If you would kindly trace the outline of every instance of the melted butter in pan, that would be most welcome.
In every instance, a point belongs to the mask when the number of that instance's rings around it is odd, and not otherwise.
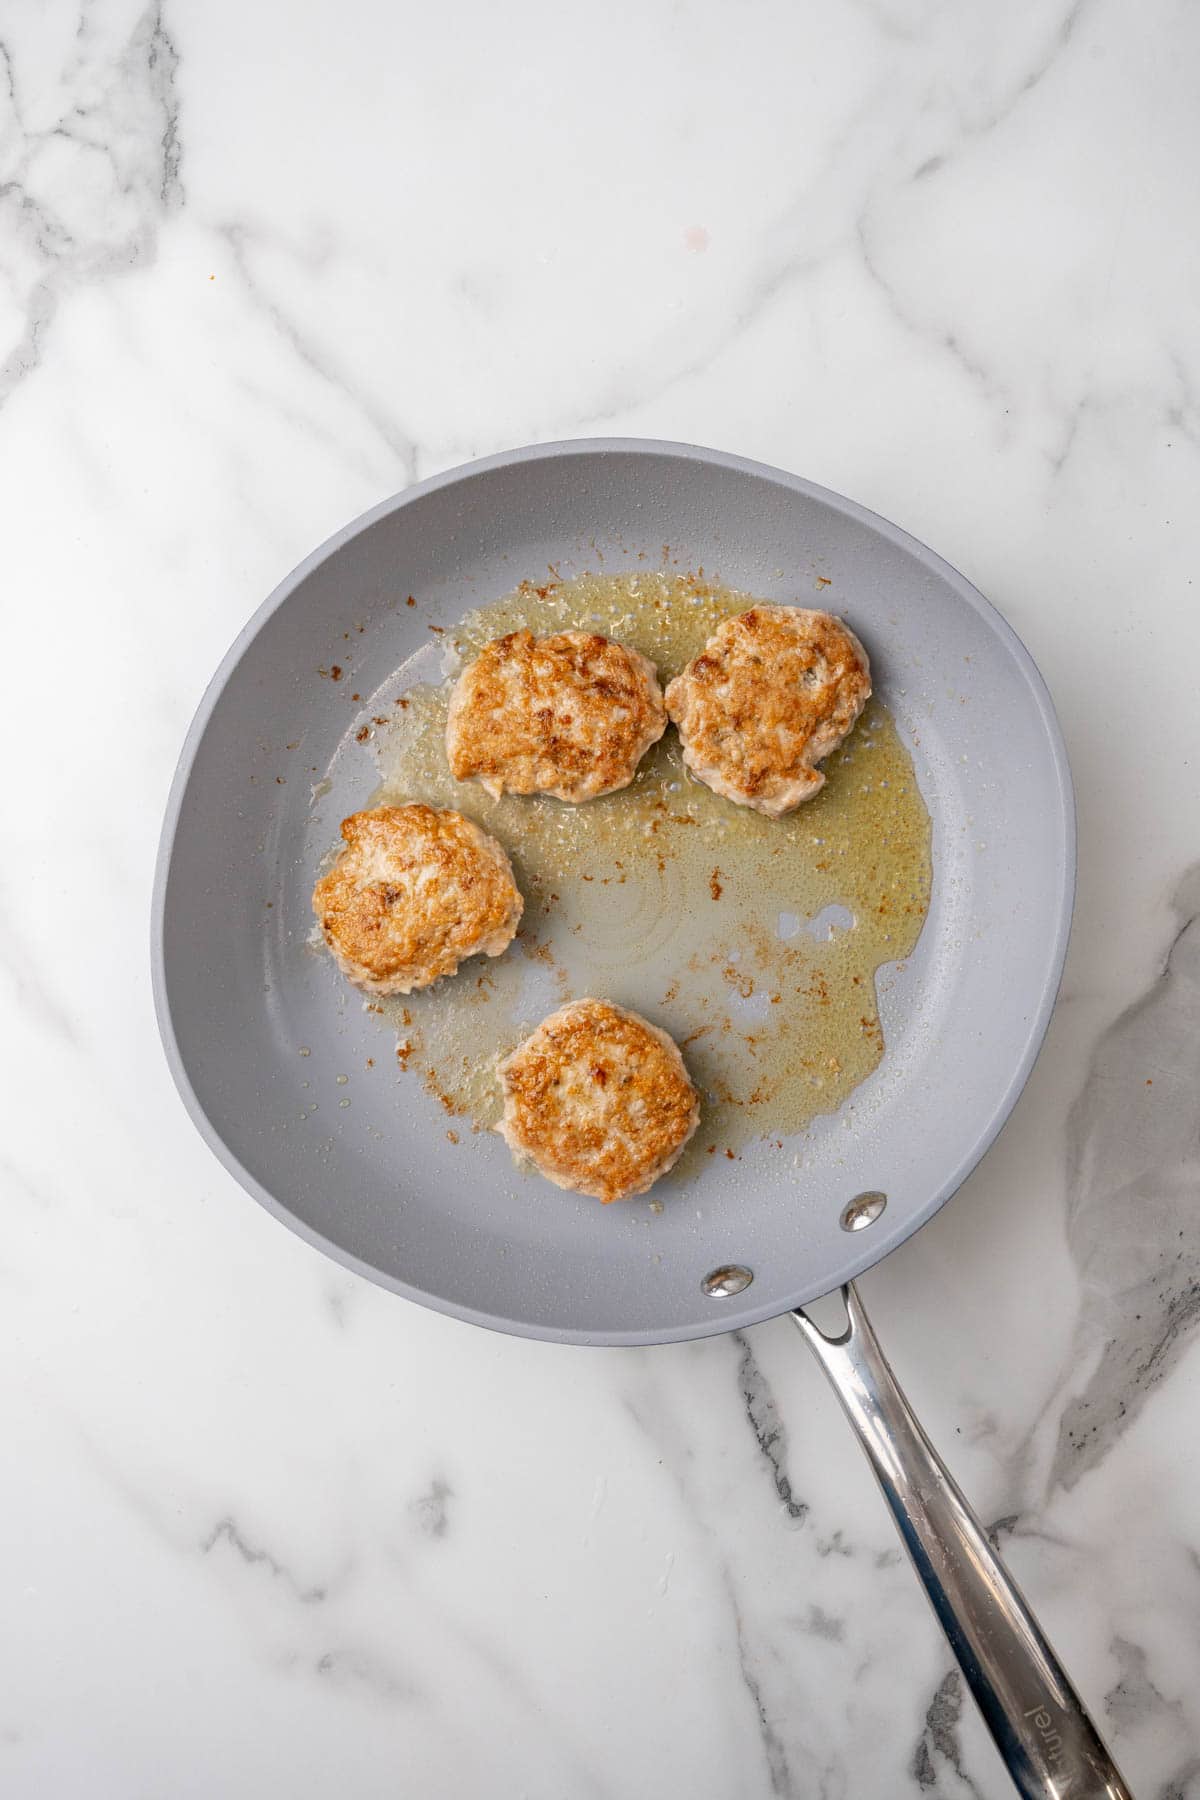
[[[398,1037],[398,1063],[436,1095],[446,1112],[491,1127],[501,1111],[496,1064],[553,1007],[588,993],[635,1008],[673,1034],[707,1103],[689,1158],[735,1150],[751,1138],[788,1136],[841,1105],[884,1055],[874,979],[883,964],[904,960],[916,944],[929,902],[931,827],[908,753],[885,706],[873,699],[845,745],[825,761],[826,787],[783,821],[767,819],[718,797],[686,773],[674,729],[646,756],[630,789],[577,807],[544,797],[488,797],[476,783],[455,781],[445,761],[444,728],[451,684],[411,687],[376,741],[383,779],[370,805],[419,800],[460,810],[494,834],[509,852],[527,903],[520,937],[504,958],[472,960],[431,990],[381,1004]],[[637,648],[656,662],[663,686],[701,647],[723,617],[754,604],[753,596],[666,571],[639,571],[522,588],[470,614],[448,639],[465,662],[487,641],[510,630],[594,629]]]

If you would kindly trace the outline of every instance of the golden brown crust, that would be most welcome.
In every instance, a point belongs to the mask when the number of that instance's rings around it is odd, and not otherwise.
[[[587,998],[573,1002],[550,1015],[501,1067],[506,1110],[499,1129],[515,1154],[524,1155],[554,1184],[610,1202],[641,1194],[674,1165],[699,1121],[699,1099],[676,1045],[668,1035],[636,1014],[601,999]]]
[[[477,953],[499,955],[513,939],[524,906],[507,855],[497,842],[462,814],[417,803],[358,812],[341,823],[345,846],[331,869],[316,884],[311,901],[323,935],[341,970],[360,987],[377,994],[406,993],[454,972],[463,959]]]
[[[872,691],[869,663],[863,646],[843,622],[825,612],[761,604],[723,622],[703,650],[666,689],[667,708],[679,731],[687,767],[716,792],[771,816],[781,816],[818,792],[826,778],[814,765],[836,748],[851,731]]]
[[[457,779],[478,778],[490,793],[546,793],[571,802],[582,802],[627,786],[646,750],[663,735],[668,720],[654,665],[638,652],[597,634],[571,631],[536,639],[528,630],[519,630],[488,644],[458,679],[450,704],[445,743],[451,770]]]

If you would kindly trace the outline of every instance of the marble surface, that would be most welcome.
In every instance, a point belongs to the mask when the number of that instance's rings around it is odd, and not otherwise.
[[[1081,865],[1076,935],[1046,1051],[997,1148],[942,1215],[861,1285],[917,1410],[1003,1546],[1140,1797],[1200,1796],[1200,1225],[1200,837],[1196,745],[1200,242],[1185,174],[1197,164],[1200,11],[1168,0],[962,8],[915,0],[502,7],[59,0],[4,9],[0,47],[0,483],[7,652],[4,859],[3,1424],[0,1787],[8,1797],[308,1796],[739,1797],[1004,1796],[1009,1790],[822,1378],[785,1320],[740,1338],[648,1352],[567,1351],[497,1338],[408,1306],[327,1264],[248,1201],[200,1143],[171,1087],[152,1022],[147,955],[149,889],[160,813],[184,728],[214,664],[261,596],[327,532],[412,479],[518,441],[625,432],[711,443],[785,465],[892,516],[968,573],[1023,633],[1056,695],[1079,785]]]

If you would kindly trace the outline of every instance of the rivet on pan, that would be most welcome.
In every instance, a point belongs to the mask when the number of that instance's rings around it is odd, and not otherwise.
[[[882,1214],[887,1204],[887,1195],[877,1191],[868,1191],[858,1195],[847,1204],[841,1213],[840,1224],[845,1231],[859,1231],[873,1224]]]
[[[744,1291],[754,1279],[752,1271],[748,1267],[737,1265],[723,1265],[711,1271],[703,1278],[701,1285],[703,1292],[710,1297],[729,1297]]]

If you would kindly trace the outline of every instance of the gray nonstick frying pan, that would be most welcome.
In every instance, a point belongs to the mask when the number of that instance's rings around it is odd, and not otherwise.
[[[952,1195],[1001,1129],[1029,1073],[1046,1029],[1065,955],[1074,886],[1074,825],[1069,770],[1050,700],[1029,655],[1002,619],[954,570],[891,524],[799,478],[714,451],[640,440],[587,440],[515,450],[433,478],[373,510],[320,547],[266,601],[224,659],[191,726],[169,800],[156,879],[152,954],[158,1019],[172,1072],[196,1125],[228,1169],[276,1216],[338,1261],[405,1296],[474,1323],[559,1342],[632,1346],[716,1334],[790,1311],[834,1384],[1018,1790],[1028,1796],[1122,1796],[1128,1792],[1031,1614],[905,1402],[864,1316],[852,1279],[909,1236]],[[332,1102],[315,1121],[304,1097],[335,1085],[337,1072],[392,1053],[384,1023],[350,995],[328,956],[312,953],[309,897],[319,858],[377,781],[356,731],[356,704],[390,679],[438,679],[432,631],[552,567],[564,577],[663,550],[765,600],[835,606],[867,644],[879,692],[907,744],[932,822],[933,895],[919,943],[880,995],[886,1054],[856,1096],[852,1130],[835,1116],[816,1119],[803,1138],[803,1168],[763,1143],[670,1176],[649,1198],[609,1208],[513,1174],[506,1146],[491,1133],[451,1146],[437,1102],[401,1079],[356,1084],[352,1107]],[[847,1307],[844,1330],[828,1335],[801,1309],[840,1287]]]

